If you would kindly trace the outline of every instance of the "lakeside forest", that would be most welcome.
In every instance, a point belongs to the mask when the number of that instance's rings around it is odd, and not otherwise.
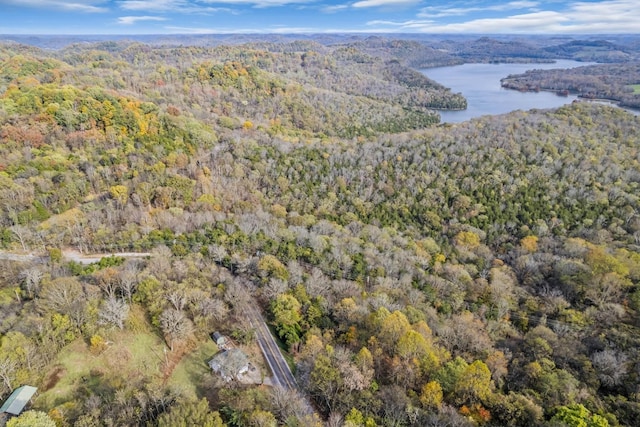
[[[466,62],[554,60],[559,57],[611,63],[594,67],[631,67],[638,61],[638,41],[535,40],[530,43],[489,39],[426,42],[373,37],[354,40],[249,40],[243,43],[195,44],[98,41],[48,49],[11,42],[0,43],[0,245],[4,253],[38,254],[42,259],[0,262],[0,401],[22,384],[39,387],[30,412],[9,421],[9,426],[234,426],[632,426],[640,424],[640,119],[622,109],[580,101],[554,110],[521,111],[450,125],[439,124],[438,110],[466,108],[466,100],[415,69]],[[242,308],[246,290],[255,298],[286,353],[301,390],[297,392],[221,380],[205,364],[218,350],[208,334],[221,330],[269,376]],[[84,253],[150,252],[145,258],[106,257],[87,266],[63,257],[69,248]]]
[[[640,110],[640,62],[620,64],[603,64],[579,67],[564,70],[560,69],[550,70],[530,70],[523,74],[507,76],[501,80],[502,87],[523,91],[532,91],[547,90],[566,95],[572,93],[586,99],[601,99],[613,101],[622,106]]]

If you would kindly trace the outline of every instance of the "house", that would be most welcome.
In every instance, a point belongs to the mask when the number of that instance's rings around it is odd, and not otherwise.
[[[37,389],[38,388],[26,385],[15,389],[9,397],[0,408],[0,414],[5,413],[17,416],[21,414],[25,407],[29,402],[33,395],[36,393]]]
[[[238,377],[248,372],[250,367],[250,363],[248,357],[239,349],[231,349],[229,350],[221,351],[212,358],[208,363],[211,369],[222,377],[226,381],[237,380]]]
[[[226,338],[220,333],[216,331],[211,334],[212,339],[216,344],[219,348],[225,348],[226,342]]]

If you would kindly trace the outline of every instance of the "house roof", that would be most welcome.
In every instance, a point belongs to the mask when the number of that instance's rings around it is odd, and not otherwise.
[[[13,391],[13,392],[5,402],[0,408],[0,413],[5,412],[14,415],[19,415],[37,390],[38,388],[26,385],[18,388]]]
[[[220,373],[224,377],[232,378],[237,376],[242,370],[248,366],[249,360],[247,356],[239,349],[232,349],[218,353],[214,358],[209,361],[209,366],[215,371]]]

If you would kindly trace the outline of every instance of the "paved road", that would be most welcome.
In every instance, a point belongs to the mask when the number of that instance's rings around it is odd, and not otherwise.
[[[274,384],[289,390],[298,390],[296,381],[290,369],[279,348],[265,322],[260,312],[257,310],[255,301],[251,297],[247,297],[243,312],[256,332],[256,339],[273,375]]]
[[[4,260],[24,262],[35,262],[42,263],[47,261],[48,257],[44,257],[36,255],[29,253],[25,254],[11,253],[10,252],[0,251],[0,260]]]
[[[291,371],[263,317],[254,298],[248,294],[246,290],[243,290],[244,294],[241,303],[243,306],[243,312],[256,332],[256,339],[273,375],[273,385],[291,391],[300,392],[298,385]],[[313,416],[318,420],[320,419],[319,415],[314,408],[309,399],[303,392],[299,395],[303,397],[306,414]]]
[[[289,367],[263,317],[259,310],[257,302],[245,289],[240,301],[243,311],[256,333],[256,339],[268,365],[273,375],[274,385],[293,391],[299,391],[297,383]],[[63,259],[80,263],[87,264],[100,261],[102,257],[117,256],[131,258],[145,258],[151,256],[151,253],[131,253],[133,252],[106,254],[85,254],[72,250],[64,250]],[[0,251],[0,259],[26,262],[30,261],[44,263],[48,261],[48,256],[43,256],[31,254],[22,254]],[[305,398],[307,409],[310,414],[315,412],[309,401]]]
[[[98,262],[103,258],[113,256],[128,258],[145,258],[151,256],[151,253],[127,252],[96,254],[83,254],[77,251],[71,250],[63,250],[63,260],[68,261],[73,261],[82,264],[89,264]],[[4,251],[0,251],[0,260],[6,260],[26,262],[31,262],[44,263],[48,261],[49,257],[31,253],[16,253]]]

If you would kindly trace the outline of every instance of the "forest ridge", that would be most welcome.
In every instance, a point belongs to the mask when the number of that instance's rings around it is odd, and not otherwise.
[[[180,46],[170,42],[115,41],[69,44],[55,51],[8,41],[0,46],[0,241],[3,251],[40,254],[44,262],[0,260],[0,400],[24,383],[39,387],[31,411],[9,421],[8,425],[79,426],[297,426],[634,426],[639,419],[640,233],[640,118],[620,109],[580,101],[555,110],[520,111],[453,125],[439,125],[438,110],[466,108],[466,99],[421,74],[415,68],[469,62],[552,60],[557,57],[601,61],[618,70],[636,66],[638,39],[621,36],[614,41],[486,38],[432,41],[376,37],[248,41]],[[228,383],[211,373],[206,363],[218,349],[208,335],[223,332],[269,376],[258,349],[255,332],[242,313],[246,290],[265,313],[292,366],[301,390],[291,393],[269,386]],[[63,259],[62,253],[70,247],[85,253],[151,252],[146,258],[106,257],[87,266]]]

